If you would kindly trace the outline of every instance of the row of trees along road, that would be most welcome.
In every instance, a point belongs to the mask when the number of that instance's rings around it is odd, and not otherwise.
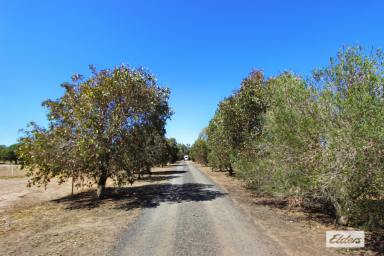
[[[175,138],[171,138],[167,139],[167,141],[168,149],[164,152],[166,156],[165,157],[169,163],[173,163],[179,160],[185,159],[184,158],[185,155],[189,155],[190,149],[190,145],[188,144],[186,145],[182,143],[178,143]]]
[[[384,63],[383,52],[375,51],[368,55],[359,47],[341,49],[336,58],[332,58],[328,67],[314,71],[312,77],[305,79],[288,71],[267,80],[261,71],[253,71],[242,81],[240,89],[222,101],[205,131],[205,136],[200,136],[191,149],[193,158],[203,163],[207,162],[214,169],[227,171],[244,180],[249,187],[259,192],[279,196],[293,198],[296,203],[319,202],[343,224],[354,224],[375,227],[384,225]]]
[[[109,70],[98,71],[91,67],[92,76],[86,80],[80,75],[72,76],[72,83],[65,83],[61,85],[65,90],[64,96],[56,100],[47,100],[43,104],[48,110],[49,127],[44,128],[32,123],[25,132],[25,136],[20,139],[19,155],[30,179],[29,185],[45,185],[55,177],[62,183],[72,177],[78,186],[97,184],[97,196],[102,197],[104,192],[107,179],[111,179],[118,185],[131,183],[143,173],[148,172],[152,166],[177,160],[169,157],[170,144],[165,137],[165,125],[172,113],[168,105],[170,90],[157,85],[155,77],[143,69],[133,69],[126,66],[122,66]]]

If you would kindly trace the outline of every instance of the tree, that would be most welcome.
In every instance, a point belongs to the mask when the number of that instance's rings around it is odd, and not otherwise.
[[[292,199],[295,204],[310,201],[322,202],[324,209],[337,218],[340,224],[355,224],[369,226],[384,226],[384,125],[384,55],[382,51],[374,51],[367,55],[360,46],[342,49],[326,68],[314,71],[312,79],[304,79],[292,73],[286,72],[265,81],[261,72],[253,72],[241,83],[241,88],[220,103],[207,129],[208,163],[213,168],[230,171],[234,168],[238,177],[242,179],[253,189],[261,192]],[[193,156],[196,149],[202,142],[197,140],[192,149]]]
[[[4,145],[0,145],[0,160],[6,162],[4,161],[13,162],[16,164],[18,163],[18,157],[16,152],[18,147],[18,144],[13,144],[8,147]]]
[[[167,138],[168,155],[168,160],[170,163],[174,163],[179,160],[178,158],[178,154],[179,150],[177,142],[175,138],[169,138],[168,140]]]
[[[5,156],[5,160],[12,162],[14,162],[16,164],[18,163],[18,159],[17,152],[19,144],[15,144],[11,145],[7,148]]]
[[[384,125],[384,54],[379,50],[367,55],[361,47],[341,49],[336,58],[332,58],[329,66],[323,69],[314,71],[314,77],[317,87],[324,88],[320,100],[320,104],[322,116],[322,125],[325,129],[323,136],[323,142],[326,147],[323,156],[321,178],[319,186],[323,196],[331,201],[336,210],[336,215],[346,224],[348,219],[353,222],[364,219],[362,216],[369,216],[368,224],[383,223],[383,209],[380,202],[384,197]]]
[[[7,147],[4,145],[0,145],[0,161],[6,161],[4,160],[5,156],[5,151]]]
[[[208,139],[207,142],[209,150],[208,153],[208,161],[209,165],[214,169],[222,171],[228,171],[231,173],[232,168],[230,158],[232,149],[230,144],[224,132],[224,127],[222,124],[222,111],[220,107],[219,107],[214,116],[212,120],[210,120],[207,130]]]
[[[155,164],[157,165],[164,166],[168,164],[169,160],[169,147],[167,139],[162,137],[158,142],[156,145],[156,149],[154,152],[155,158],[157,163]]]
[[[198,138],[194,143],[191,148],[191,158],[198,163],[206,165],[208,162],[208,148],[207,143],[205,140]]]
[[[255,152],[258,152],[255,158],[257,163],[257,170],[255,178],[259,181],[264,181],[257,184],[259,186],[265,186],[271,191],[286,196],[293,196],[300,200],[306,196],[313,193],[316,189],[319,157],[323,149],[321,142],[322,137],[321,134],[322,130],[319,109],[317,100],[318,96],[317,91],[308,85],[305,80],[291,73],[284,73],[269,80],[267,94],[269,105],[266,112],[263,130],[263,134],[258,141],[254,143]]]
[[[190,149],[190,153],[192,160],[204,165],[208,164],[208,146],[207,142],[208,138],[207,132],[207,128],[204,128],[200,133],[197,139],[191,147]]]
[[[169,90],[158,86],[155,77],[142,69],[133,69],[123,65],[112,70],[97,71],[91,66],[92,76],[85,80],[79,75],[73,76],[72,83],[65,83],[61,86],[65,89],[64,95],[56,100],[48,100],[42,103],[48,110],[49,128],[43,128],[31,123],[24,137],[20,139],[21,143],[19,153],[23,160],[23,166],[27,171],[30,181],[30,185],[45,185],[54,177],[58,178],[59,182],[63,182],[71,177],[80,183],[97,183],[97,196],[102,198],[107,179],[111,178],[117,185],[135,181],[135,174],[157,163],[152,158],[157,140],[164,138],[166,121],[172,114],[168,106]]]
[[[227,170],[231,176],[233,173],[233,165],[237,160],[239,155],[248,143],[258,137],[261,133],[263,124],[263,120],[267,105],[265,95],[265,83],[262,71],[253,71],[241,82],[241,88],[229,97],[220,102],[218,109],[210,123],[207,130],[209,152],[208,161],[212,167],[222,170]]]
[[[186,145],[182,143],[178,143],[177,145],[178,149],[178,160],[183,160],[185,155],[189,155],[190,153],[190,145],[188,144]]]

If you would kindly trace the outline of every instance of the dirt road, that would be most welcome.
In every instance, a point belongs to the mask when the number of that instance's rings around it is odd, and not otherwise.
[[[238,209],[219,187],[214,184],[211,180],[191,164],[181,164],[172,171],[168,171],[168,175],[173,175],[167,190],[162,192],[156,197],[149,199],[142,215],[121,238],[114,252],[115,255],[285,255],[285,253],[273,239],[267,236],[263,230],[255,225],[242,211]]]

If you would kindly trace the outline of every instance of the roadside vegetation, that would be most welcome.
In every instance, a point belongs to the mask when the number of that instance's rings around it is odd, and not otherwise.
[[[202,129],[204,130],[200,133],[198,138],[191,147],[190,152],[191,159],[201,164],[206,165],[208,162],[208,153],[207,136],[206,129]]]
[[[191,148],[191,156],[196,161],[208,165],[215,170],[225,171],[243,180],[249,188],[260,193],[285,198],[298,205],[308,201],[319,203],[342,225],[356,225],[368,228],[384,227],[384,54],[379,50],[366,54],[361,47],[341,49],[336,57],[331,59],[328,67],[314,71],[312,77],[304,78],[291,72],[285,72],[275,77],[265,78],[262,71],[254,70],[242,81],[239,89],[219,103],[216,113],[206,128]]]
[[[173,115],[168,103],[170,92],[168,88],[159,87],[154,76],[145,70],[141,69],[134,69],[123,65],[110,70],[98,71],[91,66],[92,76],[85,80],[81,75],[74,75],[71,83],[61,84],[65,91],[61,98],[54,100],[46,100],[42,105],[48,109],[49,127],[43,128],[32,122],[21,139],[18,154],[29,178],[29,185],[45,185],[55,178],[60,183],[72,179],[77,187],[97,185],[97,197],[103,197],[107,179],[113,180],[114,185],[121,186],[125,184],[131,184],[136,180],[141,178],[143,174],[150,174],[151,167],[175,162],[180,159],[182,154],[189,150],[187,146],[177,143],[175,139],[165,139],[165,123]]]

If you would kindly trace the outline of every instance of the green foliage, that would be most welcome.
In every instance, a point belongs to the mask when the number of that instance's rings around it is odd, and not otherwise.
[[[208,146],[207,144],[205,131],[203,131],[201,135],[199,137],[194,143],[191,148],[190,152],[191,158],[192,160],[204,165],[206,165],[208,162]]]
[[[283,74],[275,79],[271,79],[268,86],[270,103],[266,116],[265,128],[265,136],[266,146],[269,152],[268,157],[279,169],[274,170],[280,180],[280,184],[279,188],[287,194],[301,197],[313,190],[317,180],[316,176],[317,172],[316,168],[319,154],[322,148],[321,141],[319,112],[316,99],[317,99],[316,91],[308,87],[303,80],[291,74]]]
[[[219,108],[212,120],[211,120],[207,129],[208,139],[207,143],[209,148],[208,159],[209,164],[213,169],[217,169],[223,171],[228,171],[232,169],[230,158],[231,152],[231,148],[227,138],[225,136],[224,132],[224,128],[222,124],[222,118],[223,112]]]
[[[209,152],[208,159],[210,166],[216,169],[229,171],[231,175],[233,171],[233,163],[237,160],[239,152],[242,152],[248,141],[258,137],[261,133],[266,104],[264,95],[265,91],[265,83],[263,74],[259,71],[253,71],[247,78],[242,81],[241,88],[231,96],[220,103],[217,111],[214,117],[211,121],[207,129]]]
[[[155,77],[144,70],[121,66],[111,70],[105,70],[98,72],[91,67],[93,75],[85,81],[78,75],[74,76],[72,84],[66,83],[61,86],[65,89],[64,95],[56,100],[47,100],[43,104],[48,110],[49,128],[40,127],[33,123],[20,140],[21,144],[19,152],[30,179],[30,184],[37,185],[46,184],[55,176],[61,183],[71,177],[75,178],[78,183],[98,183],[98,196],[102,196],[107,178],[113,179],[116,184],[121,185],[127,182],[133,182],[138,174],[163,161],[158,153],[159,147],[164,147],[164,126],[171,113],[168,106],[169,90],[157,86]]]
[[[384,207],[384,60],[381,50],[366,56],[361,48],[348,48],[340,51],[336,58],[331,60],[330,65],[326,68],[314,71],[313,78],[307,81],[291,73],[285,73],[265,81],[261,72],[253,72],[243,81],[239,90],[221,102],[207,129],[208,164],[214,168],[226,170],[235,169],[237,176],[247,182],[248,186],[260,192],[266,192],[274,195],[294,197],[298,199],[317,198],[333,205],[335,215],[356,224],[364,224],[370,226],[383,225]],[[199,139],[195,144],[201,143]]]
[[[185,155],[189,155],[190,153],[190,148],[189,144],[186,145],[182,143],[178,143],[177,145],[178,149],[178,155],[177,153],[178,159],[179,160],[183,160]]]
[[[174,163],[179,160],[179,155],[178,157],[179,151],[179,149],[178,144],[175,138],[169,138],[171,139],[167,139],[168,155],[168,160],[170,163]]]
[[[370,55],[365,55],[361,48],[349,48],[340,51],[336,59],[332,59],[329,67],[315,72],[314,76],[317,86],[324,88],[320,102],[322,117],[322,124],[325,128],[324,139],[328,150],[324,150],[322,165],[323,169],[320,186],[322,194],[333,203],[339,216],[344,215],[355,221],[365,219],[369,225],[380,222],[383,226],[383,219],[377,219],[384,214],[378,209],[384,209],[377,204],[383,204],[384,194],[384,98],[384,57],[381,51],[374,52]],[[366,207],[369,205],[377,207]]]
[[[5,162],[13,162],[17,164],[19,159],[18,160],[17,152],[18,144],[14,144],[8,147],[4,145],[0,145],[0,161]]]
[[[5,156],[5,152],[7,148],[8,147],[4,145],[0,145],[0,161],[6,161],[4,160]]]
[[[257,138],[250,140],[245,152],[242,152],[236,164],[239,176],[247,181],[248,185],[258,190],[280,195],[301,197],[313,190],[316,183],[316,163],[318,152],[321,148],[319,129],[319,118],[316,100],[316,91],[306,86],[306,83],[301,78],[289,73],[285,73],[275,78],[270,79],[267,83],[265,97],[268,107],[268,111],[263,110],[259,112],[264,114],[264,123],[262,129],[262,133]]]
[[[178,143],[175,138],[168,138],[170,139],[166,139],[166,144],[164,148],[163,149],[161,158],[163,159],[161,164],[164,165],[168,162],[171,163],[175,163],[175,162],[183,159],[184,155],[188,155],[189,153],[189,146],[181,143]]]

